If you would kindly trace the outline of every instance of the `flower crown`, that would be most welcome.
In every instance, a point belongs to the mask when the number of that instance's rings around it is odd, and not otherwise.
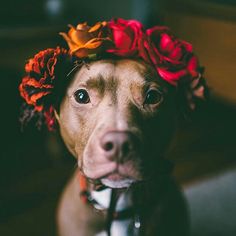
[[[165,81],[172,86],[178,87],[180,83],[184,82],[188,88],[188,100],[191,108],[194,109],[194,98],[204,98],[204,81],[201,75],[202,70],[196,57],[193,52],[192,45],[185,41],[178,39],[166,26],[155,26],[146,30],[140,22],[135,20],[125,20],[120,18],[114,19],[109,22],[99,22],[90,28],[87,23],[79,24],[75,27],[69,24],[70,30],[66,33],[59,33],[67,42],[69,49],[65,49],[60,47],[52,48],[41,51],[28,61],[25,67],[26,76],[23,78],[19,88],[20,94],[26,102],[22,121],[25,122],[37,116],[44,120],[49,130],[54,129],[56,120],[54,114],[54,110],[57,98],[55,96],[59,84],[65,83],[67,74],[85,61],[90,60],[97,60],[109,57],[128,58],[142,59],[145,62],[153,66],[159,76]]]

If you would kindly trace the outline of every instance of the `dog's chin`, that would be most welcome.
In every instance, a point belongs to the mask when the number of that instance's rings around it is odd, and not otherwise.
[[[129,178],[122,179],[118,180],[113,180],[106,178],[102,178],[101,181],[102,184],[110,188],[129,188],[132,184],[136,182],[136,180]]]

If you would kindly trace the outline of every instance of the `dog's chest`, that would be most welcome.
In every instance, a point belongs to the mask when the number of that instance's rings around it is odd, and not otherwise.
[[[127,217],[123,217],[118,219],[114,219],[111,224],[110,233],[111,236],[137,236],[139,233],[140,224],[138,216],[134,214],[131,215]],[[91,194],[92,198],[99,204],[95,204],[94,207],[99,210],[104,210],[109,208],[111,198],[111,194],[112,190],[110,189],[106,189],[102,191],[92,191]],[[128,190],[120,195],[116,205],[115,212],[119,213],[120,212],[124,212],[129,209],[133,209],[133,203],[131,197],[131,192]],[[96,236],[107,236],[107,233],[104,229],[104,231],[97,233]]]

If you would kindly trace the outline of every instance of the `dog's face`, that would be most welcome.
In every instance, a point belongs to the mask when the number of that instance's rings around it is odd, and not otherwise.
[[[66,145],[72,154],[77,158],[79,167],[88,178],[95,180],[100,180],[103,184],[113,188],[118,188],[127,187],[132,183],[146,178],[151,174],[155,173],[158,163],[172,133],[175,112],[173,107],[174,97],[162,80],[158,78],[152,68],[142,62],[134,60],[123,59],[121,60],[104,60],[93,62],[88,65],[84,65],[77,73],[67,89],[66,95],[61,104],[58,118],[61,134]]]

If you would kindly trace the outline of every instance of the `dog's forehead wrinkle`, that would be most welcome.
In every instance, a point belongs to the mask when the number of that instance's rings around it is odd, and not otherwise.
[[[86,83],[88,86],[93,88],[101,91],[104,93],[111,93],[111,99],[114,103],[116,100],[116,94],[118,82],[118,80],[115,76],[116,67],[115,66],[113,63],[102,62],[101,64],[96,64],[89,70],[93,73],[90,73],[89,78]]]
[[[151,82],[156,82],[156,81],[149,70],[141,64],[141,65],[137,62],[133,61],[129,61],[126,63],[121,63],[117,70],[117,74],[120,76],[119,80],[121,84],[122,87],[126,87],[127,88],[132,92],[133,89],[136,88],[136,90],[140,93],[143,89],[145,87]]]
[[[155,73],[148,67],[139,62],[139,61],[127,59],[120,60],[103,60],[91,63],[89,69],[84,65],[76,74],[74,80],[71,87],[77,87],[81,84],[86,82],[93,87],[103,88],[102,86],[106,85],[106,89],[113,90],[117,88],[118,83],[122,83],[124,86],[128,86],[132,83],[142,86],[147,82],[152,81],[158,81],[155,77]]]
[[[109,80],[109,79],[114,73],[115,68],[114,63],[106,61],[99,61],[92,63],[91,63],[88,70],[86,66],[84,66],[76,73],[73,81],[70,86],[68,90],[69,91],[74,88],[79,87],[79,85],[83,84],[83,85],[87,83],[87,82],[91,85],[92,85],[96,86],[96,83],[98,83],[101,85],[103,82]]]
[[[111,61],[99,61],[94,63],[93,63],[90,68],[89,75],[90,77],[97,78],[104,78],[102,79],[106,82],[110,81],[110,79],[114,76],[116,68],[115,64]]]

